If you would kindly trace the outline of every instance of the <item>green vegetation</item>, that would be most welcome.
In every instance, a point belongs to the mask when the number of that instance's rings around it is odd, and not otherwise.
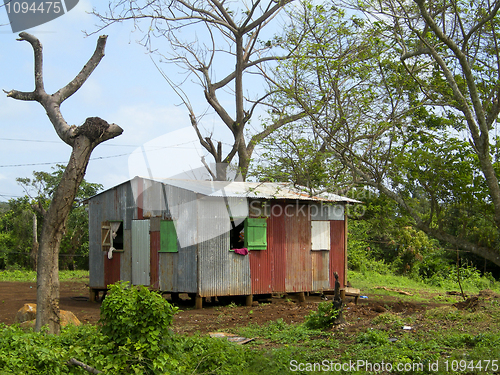
[[[33,246],[33,224],[36,223],[37,239],[40,236],[45,213],[49,206],[54,192],[62,177],[65,167],[61,165],[56,165],[51,173],[34,171],[32,178],[18,178],[17,182],[22,185],[27,194],[23,197],[12,199],[0,206],[0,270],[23,270],[27,269],[34,270],[36,254],[32,252]],[[78,191],[66,224],[65,233],[61,241],[60,256],[60,270],[83,270],[88,269],[88,256],[89,252],[88,235],[88,215],[84,207],[80,204],[82,200],[96,194],[102,189],[102,185],[83,180]]]
[[[36,271],[24,270],[0,270],[0,281],[9,281],[28,282],[32,282],[36,281]],[[65,270],[67,271],[59,271],[59,279],[62,281],[77,280],[88,279],[89,274],[87,270],[79,270],[71,271]]]
[[[471,310],[460,310],[447,303],[426,310],[409,313],[392,311],[390,305],[384,313],[354,321],[347,319],[346,325],[320,329],[311,327],[311,322],[317,322],[319,317],[331,315],[330,303],[320,303],[303,324],[289,324],[280,319],[261,325],[254,324],[233,329],[240,335],[257,339],[245,345],[238,345],[223,339],[197,334],[191,336],[172,333],[171,324],[177,310],[158,294],[143,287],[130,287],[125,283],[114,284],[102,305],[100,325],[95,326],[65,327],[59,336],[22,330],[19,326],[0,325],[0,374],[84,374],[83,369],[66,364],[72,357],[107,374],[235,374],[309,374],[307,364],[316,365],[317,373],[326,373],[338,366],[355,362],[355,367],[338,373],[374,373],[367,366],[384,363],[407,370],[414,365],[412,371],[403,371],[415,374],[423,373],[442,374],[450,373],[453,366],[455,374],[495,373],[494,367],[500,364],[492,361],[500,357],[500,307],[498,294],[479,298],[479,306]],[[415,281],[403,276],[393,276],[393,282],[400,281],[399,285],[415,285]],[[439,290],[421,283],[423,295]],[[235,307],[227,306],[219,308],[233,311]],[[439,366],[431,371],[429,366]]]

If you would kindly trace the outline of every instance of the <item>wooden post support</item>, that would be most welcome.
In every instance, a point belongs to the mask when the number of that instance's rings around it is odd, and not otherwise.
[[[250,295],[246,295],[246,306],[252,306],[253,302],[253,296],[251,293]]]
[[[305,300],[305,293],[303,292],[299,292],[298,294],[297,292],[298,302],[305,302],[306,298]]]
[[[90,287],[90,291],[89,300],[91,302],[96,302],[98,295],[98,290],[91,288]]]
[[[203,297],[202,297],[197,294],[195,298],[195,309],[202,309],[203,305]]]

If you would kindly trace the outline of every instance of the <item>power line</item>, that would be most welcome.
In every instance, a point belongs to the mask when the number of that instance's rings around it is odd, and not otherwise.
[[[29,139],[11,138],[5,138],[1,137],[0,140],[7,141],[29,142],[40,143],[58,143],[62,145],[63,143],[60,141],[40,140]],[[104,143],[101,145],[116,147],[139,147],[138,145],[122,144],[110,144]]]
[[[18,167],[33,166],[47,165],[64,164],[68,162],[66,161],[62,162],[54,162],[32,163],[21,164],[9,165],[0,165],[0,168]],[[186,142],[174,145],[158,147],[154,149],[146,151],[151,152],[157,151],[162,149],[173,148],[180,148],[189,149],[193,147],[178,147],[186,144],[195,143],[193,141]],[[125,153],[121,154],[115,155],[91,158],[90,161],[95,160],[99,160],[119,157],[124,156],[130,155],[133,153]]]

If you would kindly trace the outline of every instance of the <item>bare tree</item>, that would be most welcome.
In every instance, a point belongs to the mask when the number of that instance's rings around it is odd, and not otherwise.
[[[72,147],[72,152],[61,181],[56,190],[49,208],[44,214],[44,221],[40,240],[37,264],[37,304],[36,331],[40,330],[42,326],[47,325],[50,333],[58,334],[60,330],[59,301],[59,268],[58,261],[60,244],[66,221],[74,201],[78,188],[84,177],[91,153],[98,144],[121,134],[123,130],[116,124],[109,124],[105,121],[97,117],[88,117],[82,126],[68,125],[60,110],[61,103],[75,93],[84,83],[97,66],[103,57],[107,36],[100,36],[94,53],[87,63],[75,78],[65,86],[53,94],[45,93],[42,66],[43,61],[42,46],[39,40],[34,36],[22,31],[18,40],[29,42],[34,50],[35,89],[31,92],[24,92],[13,90],[6,92],[7,96],[18,100],[37,101],[43,106],[56,132],[62,141]]]
[[[161,56],[161,60],[175,65],[185,72],[185,77],[177,83],[162,71],[163,76],[181,99],[188,111],[191,124],[195,130],[201,144],[215,160],[217,166],[217,171],[210,171],[214,179],[225,180],[227,166],[238,154],[238,168],[245,178],[255,146],[263,139],[282,125],[301,117],[304,113],[276,118],[252,135],[247,143],[244,133],[258,105],[266,105],[267,94],[260,97],[246,95],[245,87],[251,86],[255,90],[255,81],[266,75],[266,64],[288,57],[283,52],[277,53],[277,40],[264,34],[264,29],[276,32],[276,26],[268,26],[283,8],[294,0],[263,1],[259,0],[243,1],[196,0],[148,1],[115,0],[110,2],[109,11],[105,13],[93,12],[102,23],[99,31],[113,23],[129,21],[134,22],[135,29],[139,30],[146,23],[141,42],[151,51]],[[201,116],[197,114],[186,91],[185,86],[191,79],[201,86],[206,102],[230,131],[233,139],[230,151],[224,154],[222,141],[214,141],[212,134],[203,134],[200,124]],[[159,38],[166,40],[165,52],[152,48],[153,40]],[[227,104],[227,97],[223,93],[230,95],[231,104]],[[266,83],[263,79],[261,85]]]

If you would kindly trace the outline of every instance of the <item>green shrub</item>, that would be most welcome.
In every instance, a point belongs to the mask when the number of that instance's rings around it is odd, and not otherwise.
[[[322,302],[318,305],[318,309],[315,311],[311,311],[305,318],[305,324],[308,328],[315,329],[326,329],[332,327],[336,320],[340,316],[341,310],[334,307],[333,302]]]
[[[161,295],[142,286],[131,288],[127,282],[119,282],[110,286],[109,291],[101,307],[101,331],[107,339],[108,343],[109,354],[117,359],[105,370],[121,372],[134,372],[153,373],[157,370],[165,370],[176,366],[177,362],[171,355],[175,350],[175,341],[170,330],[173,318],[178,308],[168,303]]]

